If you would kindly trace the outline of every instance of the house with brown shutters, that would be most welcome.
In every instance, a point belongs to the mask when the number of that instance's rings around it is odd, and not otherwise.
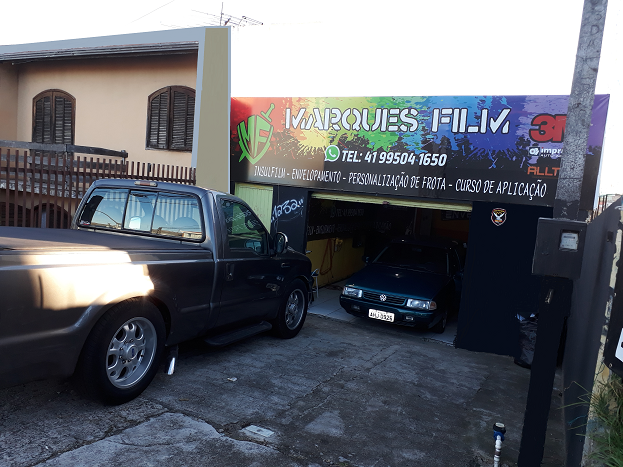
[[[0,140],[38,143],[79,145],[127,152],[129,161],[196,168],[197,184],[225,191],[229,189],[230,36],[230,30],[225,27],[206,27],[30,44],[0,46]]]

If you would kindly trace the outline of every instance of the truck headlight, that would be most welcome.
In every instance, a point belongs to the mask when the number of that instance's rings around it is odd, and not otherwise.
[[[436,302],[427,300],[412,299],[408,299],[406,306],[410,308],[418,309],[423,310],[427,310],[431,311],[437,308]]]
[[[361,298],[363,293],[361,289],[359,289],[351,287],[344,287],[342,293],[343,295],[352,297]]]

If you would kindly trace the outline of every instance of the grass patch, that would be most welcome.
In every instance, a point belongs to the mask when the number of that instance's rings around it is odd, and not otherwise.
[[[620,377],[613,374],[607,383],[599,383],[590,398],[590,404],[593,418],[597,419],[599,428],[587,436],[592,440],[594,449],[589,456],[593,459],[600,461],[607,467],[623,467],[623,383]]]

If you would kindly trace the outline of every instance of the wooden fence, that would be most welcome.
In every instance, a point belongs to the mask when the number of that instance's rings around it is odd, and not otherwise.
[[[93,181],[103,178],[116,178],[161,181],[195,185],[196,175],[194,168],[128,161],[122,158],[115,159],[75,155],[76,153],[23,150],[8,148],[0,148],[0,226],[68,228],[80,201]]]

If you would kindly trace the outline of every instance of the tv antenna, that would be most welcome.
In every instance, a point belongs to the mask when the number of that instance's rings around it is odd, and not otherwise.
[[[194,12],[206,15],[207,17],[207,22],[206,26],[220,26],[239,27],[250,26],[263,25],[263,23],[257,20],[247,17],[248,16],[237,17],[223,12],[223,3],[222,5],[220,15],[217,15],[209,13],[193,10]]]

